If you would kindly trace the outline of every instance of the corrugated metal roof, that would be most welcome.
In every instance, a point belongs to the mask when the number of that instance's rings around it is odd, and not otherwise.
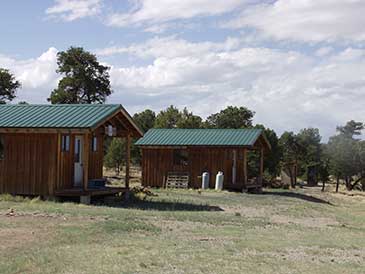
[[[260,129],[150,129],[144,136],[144,137],[138,140],[136,144],[140,146],[253,146],[263,131]]]
[[[55,105],[21,105],[0,105],[0,128],[89,128],[93,127],[106,118],[115,112],[122,109],[121,105],[92,104],[71,104],[67,105],[63,104]]]

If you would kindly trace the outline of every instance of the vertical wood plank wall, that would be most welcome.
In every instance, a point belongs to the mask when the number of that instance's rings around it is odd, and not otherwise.
[[[74,152],[75,134],[70,135],[70,147],[69,151],[59,151],[59,141],[58,134],[48,134],[40,133],[32,134],[18,133],[14,134],[7,133],[1,135],[5,143],[4,159],[0,161],[0,193],[6,193],[22,195],[53,195],[55,189],[65,189],[73,187],[74,177]],[[103,136],[98,134],[97,149],[95,153],[89,145],[89,179],[101,179],[103,176]],[[57,160],[59,154],[60,161]],[[92,136],[90,136],[90,145]]]
[[[188,166],[173,166],[173,149],[167,148],[142,148],[142,183],[144,186],[159,187],[163,187],[164,178],[166,177],[168,172],[175,171],[185,171],[190,173],[190,183],[189,187],[196,188],[201,188],[201,178],[198,177],[205,171],[210,172],[210,188],[214,188],[216,175],[219,171],[223,171],[224,175],[224,188],[229,189],[243,189],[245,178],[244,169],[245,157],[244,148],[215,148],[197,147],[195,148],[191,147],[187,149],[188,151]],[[237,151],[236,182],[234,185],[232,182],[233,149]]]
[[[89,179],[99,179],[103,178],[103,167],[104,147],[104,140],[103,135],[96,135],[97,139],[97,151],[92,151],[92,147],[90,145],[89,160]],[[92,144],[92,140],[90,139],[89,143]],[[90,136],[91,139],[94,136]]]
[[[57,175],[57,146],[58,140],[56,134],[22,134],[2,134],[5,146],[4,155],[4,159],[0,161],[0,192],[4,193],[30,195],[48,195],[52,194],[56,185]]]
[[[74,152],[75,136],[77,135],[69,135],[70,137],[70,147],[69,151],[61,151],[60,175],[59,184],[56,189],[65,189],[72,188],[74,180]]]

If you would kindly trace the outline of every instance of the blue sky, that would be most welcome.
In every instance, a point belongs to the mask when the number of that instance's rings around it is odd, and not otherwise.
[[[0,2],[0,38],[0,66],[10,69],[22,83],[17,100],[25,100],[32,103],[46,103],[46,98],[57,85],[60,76],[56,74],[56,53],[71,46],[81,46],[97,55],[98,59],[111,67],[110,74],[114,92],[108,102],[123,104],[132,113],[148,108],[158,111],[172,104],[189,109],[204,117],[229,105],[246,106],[256,111],[255,122],[267,125],[280,133],[286,130],[296,131],[305,127],[319,127],[325,140],[335,133],[335,127],[351,119],[364,121],[365,113],[365,28],[365,2],[358,0],[333,1],[329,0],[275,0],[266,1],[244,0],[132,0],[128,1],[94,0],[58,0],[26,1],[15,0]]]

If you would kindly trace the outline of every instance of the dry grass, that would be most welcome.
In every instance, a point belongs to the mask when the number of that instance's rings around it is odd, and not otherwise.
[[[87,206],[69,203],[59,203],[0,196],[0,273],[364,273],[365,265],[365,198],[361,195],[351,196],[329,192],[321,193],[319,188],[306,188],[293,191],[287,190],[267,190],[261,195],[209,191],[201,192],[190,190],[153,190],[158,196],[148,196],[144,200],[134,199],[128,204],[117,199],[109,205]]]

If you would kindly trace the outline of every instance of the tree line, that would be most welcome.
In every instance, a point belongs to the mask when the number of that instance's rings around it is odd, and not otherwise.
[[[358,139],[365,126],[363,122],[351,120],[344,125],[337,127],[335,135],[329,138],[328,143],[322,143],[322,138],[318,128],[305,128],[296,133],[292,132],[285,132],[279,137],[274,130],[267,128],[263,125],[253,124],[255,112],[245,107],[229,106],[219,112],[212,114],[204,119],[185,108],[181,110],[174,106],[170,106],[157,113],[149,109],[135,114],[133,118],[143,131],[154,128],[262,128],[273,150],[265,157],[265,177],[267,181],[274,180],[283,169],[292,176],[296,174],[300,177],[315,184],[322,181],[323,187],[332,175],[337,184],[336,190],[342,181],[348,190],[356,188],[365,190],[365,141]],[[96,56],[80,47],[71,47],[67,50],[59,52],[57,56],[57,68],[56,72],[62,75],[57,87],[52,91],[47,99],[51,104],[81,104],[104,103],[112,93],[109,72],[110,68],[99,63]],[[21,87],[21,84],[8,69],[0,68],[0,104],[5,104],[15,99],[17,90]],[[106,142],[105,166],[119,169],[123,163],[125,150],[123,140],[115,138]],[[132,160],[138,163],[140,160],[139,149],[133,146],[132,151]],[[249,168],[254,169],[255,154],[249,160]],[[291,183],[294,188],[297,183],[293,178]]]

